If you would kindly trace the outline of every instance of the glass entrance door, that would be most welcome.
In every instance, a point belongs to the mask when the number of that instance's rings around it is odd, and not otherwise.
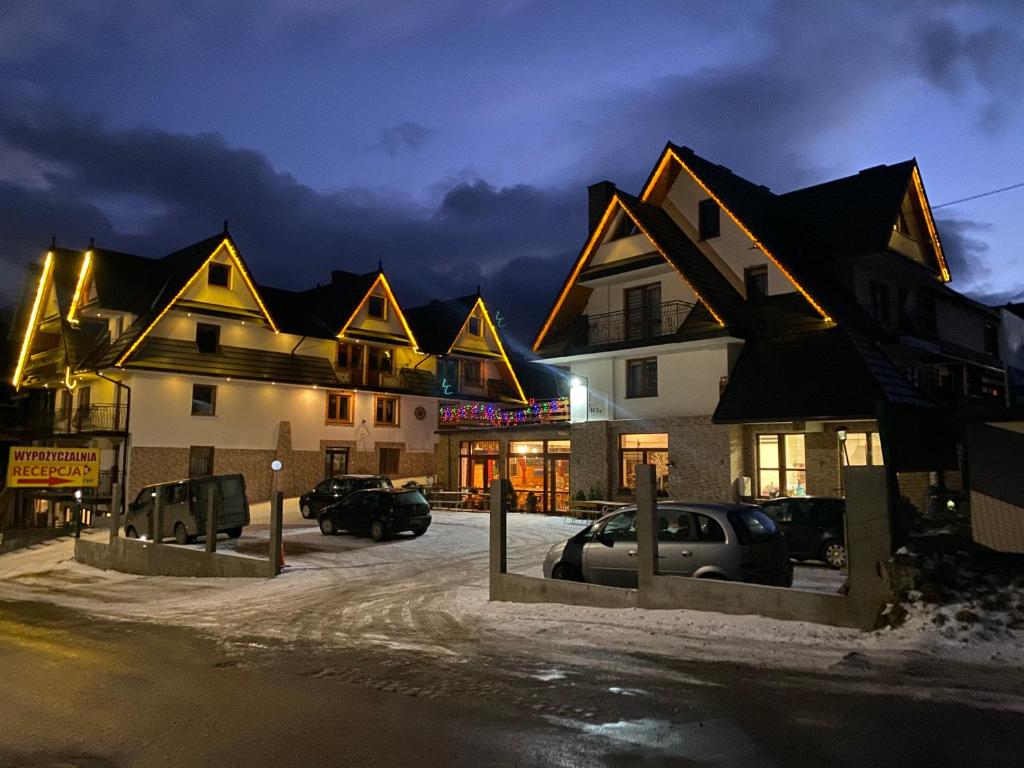
[[[560,458],[550,457],[547,460],[547,479],[548,492],[546,496],[546,512],[567,512],[569,508],[570,487],[569,482],[569,457]]]

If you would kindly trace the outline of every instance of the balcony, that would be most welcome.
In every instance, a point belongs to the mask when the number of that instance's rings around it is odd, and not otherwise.
[[[570,416],[569,398],[557,398],[551,400],[531,401],[524,405],[516,406],[503,406],[487,403],[446,403],[439,406],[438,426],[440,430],[453,430],[465,428],[487,428],[520,426],[538,424],[557,424],[568,423]]]
[[[96,404],[68,409],[49,410],[38,414],[25,423],[24,430],[35,434],[65,435],[124,434],[127,430],[127,406],[118,404]]]
[[[643,342],[675,334],[680,328],[694,304],[677,300],[645,307],[640,311],[620,311],[586,316],[586,346],[599,346],[631,342]]]
[[[936,313],[934,306],[923,308],[899,308],[891,303],[867,303],[861,305],[865,312],[886,331],[892,333],[903,333],[933,340],[939,336]]]

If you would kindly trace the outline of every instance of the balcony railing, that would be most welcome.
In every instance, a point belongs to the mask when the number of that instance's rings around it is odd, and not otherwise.
[[[47,411],[39,414],[25,425],[28,430],[37,433],[61,434],[102,433],[124,433],[127,429],[127,406],[118,404],[96,404],[76,408]]]
[[[638,310],[620,311],[587,316],[587,345],[595,346],[634,341],[641,341],[670,335],[677,332],[694,305],[683,301],[670,301],[656,305],[648,306]]]
[[[934,338],[938,333],[937,317],[934,308],[929,309],[911,308],[900,308],[891,303],[867,303],[861,305],[865,312],[870,316],[886,331],[906,333],[930,338]]]
[[[490,403],[446,403],[439,406],[438,429],[454,429],[470,427],[505,427],[535,424],[555,424],[568,422],[570,415],[569,398],[557,398],[549,400],[530,400],[527,404],[518,406],[502,406]]]

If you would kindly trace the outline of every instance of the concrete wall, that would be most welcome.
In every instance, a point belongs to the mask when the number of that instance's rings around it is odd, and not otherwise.
[[[506,552],[506,510],[500,488],[492,488],[490,569],[489,571],[490,600],[520,602],[548,602],[609,608],[693,609],[741,615],[755,614],[777,619],[806,621],[871,630],[875,627],[887,598],[888,585],[883,574],[892,554],[886,473],[883,467],[847,467],[844,482],[848,491],[847,508],[848,594],[828,595],[770,587],[658,575],[655,555],[657,509],[654,498],[653,467],[648,466],[647,483],[642,482],[645,473],[637,470],[641,488],[638,492],[638,541],[639,589],[622,589],[541,579],[507,573]]]
[[[110,544],[78,538],[75,543],[75,561],[97,568],[149,576],[226,577],[269,578],[276,574],[275,566],[268,560],[234,555],[211,555],[200,551],[121,538],[117,538]]]

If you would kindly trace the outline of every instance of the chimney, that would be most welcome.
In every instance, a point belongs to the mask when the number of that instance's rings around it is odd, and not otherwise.
[[[600,221],[603,215],[616,191],[616,187],[612,182],[606,180],[588,186],[589,215],[588,218],[588,236],[594,229]]]

